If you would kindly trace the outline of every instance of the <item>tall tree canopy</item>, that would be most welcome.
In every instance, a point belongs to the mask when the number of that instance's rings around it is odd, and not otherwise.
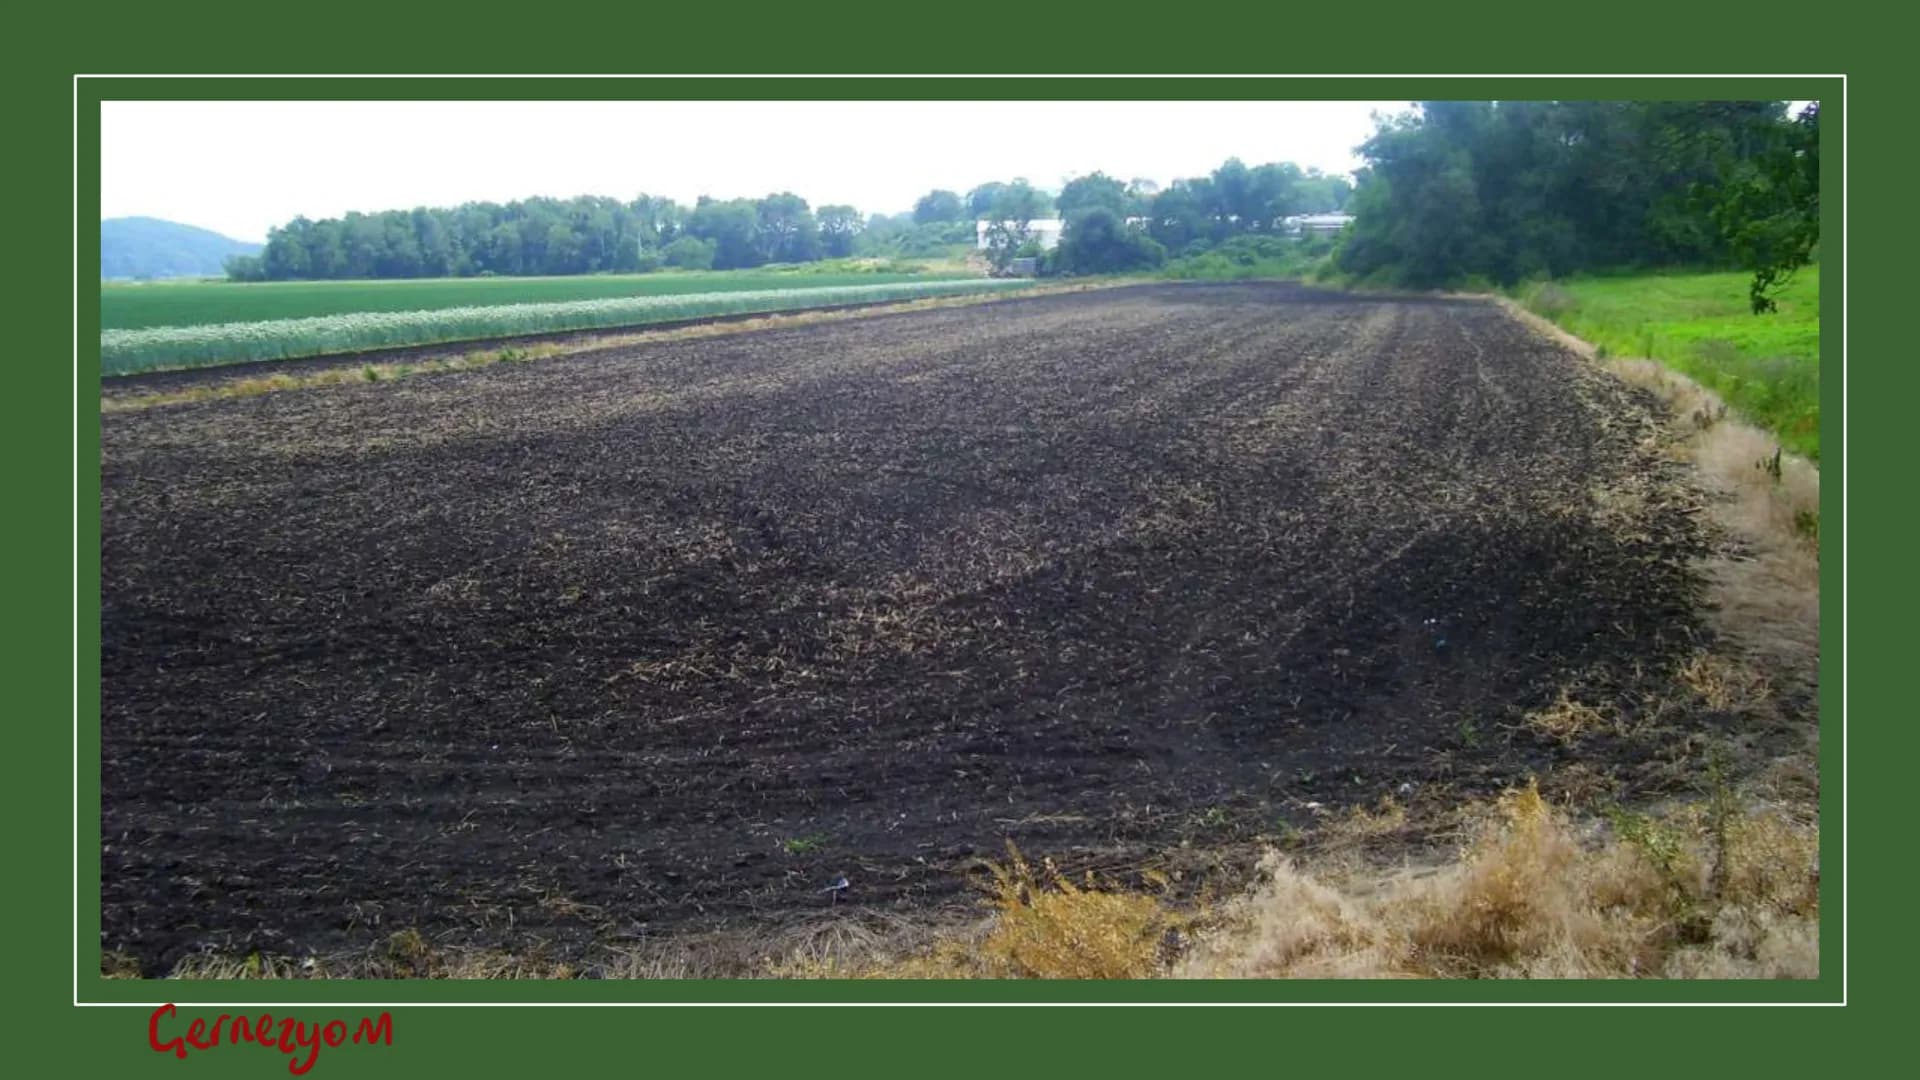
[[[1052,259],[1053,270],[1068,273],[1109,273],[1151,268],[1160,265],[1165,259],[1165,248],[1141,229],[1130,226],[1113,208],[1098,203],[1079,208],[1068,214],[1063,237]]]
[[[991,181],[982,184],[970,190],[966,197],[967,215],[976,221],[991,218],[993,205],[1000,193],[1006,186],[1003,182]]]
[[[703,195],[697,202],[685,228],[689,236],[710,242],[715,248],[714,267],[720,269],[732,269],[756,266],[768,261],[759,236],[760,219],[759,210],[754,201],[745,199],[718,200]]]
[[[1120,218],[1135,216],[1137,208],[1133,197],[1123,183],[1098,171],[1066,182],[1056,200],[1057,209],[1063,218],[1071,218],[1079,212],[1097,207],[1104,207]]]
[[[1774,141],[1738,164],[1723,183],[1714,206],[1715,221],[1742,263],[1755,271],[1749,297],[1755,313],[1775,310],[1773,292],[1787,281],[1795,270],[1811,262],[1819,242],[1819,102],[1812,102],[1787,126],[1773,130]]]
[[[918,224],[959,221],[966,218],[966,208],[959,195],[949,190],[933,190],[916,202],[913,212],[913,221]]]
[[[757,205],[757,241],[763,262],[799,262],[816,260],[821,257],[822,249],[817,222],[806,201],[795,194],[783,192],[761,199]]]
[[[1680,265],[1796,265],[1809,257],[1817,235],[1817,178],[1817,156],[1806,151],[1817,137],[1817,109],[1811,121],[1790,121],[1781,102],[1426,102],[1410,113],[1384,119],[1360,151],[1366,162],[1350,204],[1358,216],[1336,255],[1341,269],[1422,287],[1478,275],[1506,285],[1531,276],[1560,275],[1600,267]],[[1756,308],[1771,283],[1756,279]]]
[[[853,255],[856,241],[864,229],[864,221],[858,210],[851,205],[823,205],[817,213],[822,246],[826,256],[837,258]]]

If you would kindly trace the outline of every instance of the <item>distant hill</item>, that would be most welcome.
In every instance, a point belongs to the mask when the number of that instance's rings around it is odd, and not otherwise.
[[[101,278],[158,278],[223,274],[223,261],[232,254],[258,254],[262,245],[238,241],[206,229],[148,217],[126,217],[101,221]]]

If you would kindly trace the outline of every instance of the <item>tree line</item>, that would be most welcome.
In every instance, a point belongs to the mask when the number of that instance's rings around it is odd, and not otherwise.
[[[1338,208],[1351,191],[1346,180],[1287,164],[1248,167],[1233,159],[1208,176],[1175,181],[1164,190],[1144,178],[1125,183],[1098,173],[1068,181],[1056,196],[1021,178],[985,183],[965,192],[937,189],[919,198],[910,213],[864,215],[850,205],[813,206],[790,191],[755,199],[699,198],[692,207],[645,193],[628,202],[609,197],[543,198],[368,213],[316,220],[300,217],[271,231],[261,254],[228,260],[228,277],[248,281],[496,275],[560,275],[676,269],[733,269],[861,255],[938,256],[976,241],[975,221],[989,221],[990,255],[1002,265],[1017,252],[1033,250],[1028,222],[1063,215],[1067,233],[1098,241],[1079,261],[1087,268],[1115,261],[1136,237],[1151,239],[1162,253],[1248,231],[1271,229],[1284,214]],[[1130,265],[1153,249],[1132,243]],[[1108,213],[1081,226],[1081,217],[1094,211]]]
[[[1790,116],[1785,102],[1510,101],[1506,102],[1425,102],[1408,114],[1383,119],[1360,150],[1366,166],[1358,171],[1352,204],[1356,219],[1333,255],[1336,268],[1349,274],[1418,288],[1478,277],[1503,285],[1597,269],[1647,267],[1744,267],[1757,272],[1751,296],[1756,311],[1771,307],[1770,294],[1792,269],[1812,259],[1818,239],[1818,104]]]
[[[1332,267],[1355,277],[1422,288],[1478,278],[1502,284],[1596,269],[1661,266],[1746,267],[1755,270],[1752,303],[1761,311],[1784,278],[1813,257],[1818,241],[1818,105],[1790,115],[1784,102],[1420,102],[1412,112],[1378,119],[1353,181],[1286,163],[1225,162],[1208,174],[1159,184],[1095,172],[1045,192],[1023,178],[927,192],[907,213],[864,215],[849,204],[815,207],[789,191],[754,199],[699,198],[691,207],[658,196],[542,198],[296,220],[272,231],[260,256],[231,259],[228,275],[243,280],[572,274],[680,269],[732,269],[860,255],[912,258],[949,255],[976,242],[976,222],[987,222],[988,260],[1003,273],[1015,257],[1034,256],[1048,273],[1099,273],[1141,269],[1219,249],[1268,254],[1284,245],[1290,216],[1343,210],[1356,216],[1333,252]],[[1027,224],[1045,218],[1064,218],[1060,246],[1044,254]]]
[[[1065,220],[1059,248],[1045,259],[1049,272],[1080,273],[1115,272],[1157,266],[1171,254],[1194,254],[1243,234],[1274,235],[1282,230],[1287,217],[1343,209],[1352,190],[1348,180],[1288,163],[1271,163],[1250,167],[1235,157],[1206,176],[1174,180],[1164,188],[1150,180],[1138,178],[1124,182],[1101,171],[1069,180],[1054,197],[1036,192],[1023,180],[983,185],[963,195],[947,190],[933,190],[915,204],[912,224],[923,229],[945,222],[988,220],[988,258],[1000,269],[1017,256],[1044,257],[1027,227],[1030,221],[1053,215]]]
[[[640,272],[667,266],[694,269],[751,267],[773,262],[800,262],[849,254],[863,222],[851,206],[823,206],[816,212],[798,195],[782,192],[758,200],[701,198],[691,207],[645,193],[627,202],[608,197],[534,198],[504,203],[476,202],[453,208],[416,208],[317,220],[300,217],[271,231],[259,256],[229,260],[228,276],[241,280],[400,278],[490,275],[566,275],[602,272]]]

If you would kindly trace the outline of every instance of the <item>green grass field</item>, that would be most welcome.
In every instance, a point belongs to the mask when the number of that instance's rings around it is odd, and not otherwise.
[[[427,311],[447,308],[846,285],[866,285],[932,280],[952,275],[875,272],[825,267],[816,270],[804,268],[580,276],[246,283],[212,281],[101,284],[101,327],[105,330],[250,322],[371,312]]]
[[[1802,270],[1778,297],[1778,313],[1757,316],[1750,312],[1746,294],[1751,275],[1740,273],[1618,276],[1581,278],[1530,286],[1521,291],[1521,301],[1530,309],[1617,357],[1652,357],[1712,389],[1749,420],[1775,433],[1787,448],[1818,461],[1820,446],[1819,365],[1819,268]]]

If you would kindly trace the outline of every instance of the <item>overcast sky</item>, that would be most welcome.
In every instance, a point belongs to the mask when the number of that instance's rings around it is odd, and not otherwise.
[[[1344,174],[1358,166],[1352,150],[1371,133],[1370,113],[1403,111],[1403,102],[108,102],[102,104],[102,217],[151,216],[192,224],[252,242],[294,217],[544,196],[604,195],[630,199],[642,191],[690,203],[701,193],[729,199],[792,190],[813,204],[850,203],[865,212],[900,212],[935,186],[963,192],[979,183],[1022,176],[1053,191],[1066,179],[1098,170],[1123,179],[1145,177],[1160,183],[1208,172],[1230,156],[1254,164],[1282,160]]]

